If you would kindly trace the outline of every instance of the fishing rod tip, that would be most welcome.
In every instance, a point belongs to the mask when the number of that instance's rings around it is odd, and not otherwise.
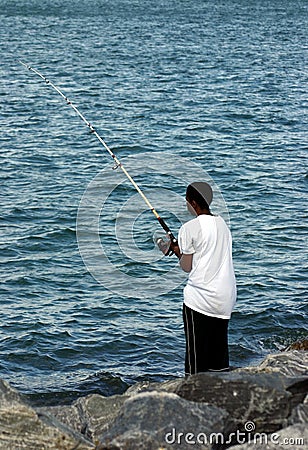
[[[30,70],[31,69],[30,65],[29,65],[18,59],[17,61],[22,65],[28,69]]]

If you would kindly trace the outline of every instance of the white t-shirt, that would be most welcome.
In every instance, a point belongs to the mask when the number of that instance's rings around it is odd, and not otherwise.
[[[230,231],[222,217],[202,214],[183,225],[179,230],[178,241],[180,249],[183,254],[193,254],[192,263],[192,269],[189,274],[188,282],[184,289],[184,302],[189,308],[206,315],[225,319],[229,319],[236,300],[236,285],[232,257],[232,240]]]

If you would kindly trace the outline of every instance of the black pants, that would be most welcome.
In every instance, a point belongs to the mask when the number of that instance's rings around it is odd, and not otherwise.
[[[221,371],[229,369],[228,336],[228,328],[229,320],[204,315],[191,309],[184,304],[183,307],[183,317],[186,342],[185,371],[186,375],[190,375],[201,372],[211,371]]]

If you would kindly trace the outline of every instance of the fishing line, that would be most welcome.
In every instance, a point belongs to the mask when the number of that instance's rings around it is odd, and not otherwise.
[[[114,153],[99,134],[93,126],[85,117],[73,103],[63,94],[61,90],[48,79],[37,70],[29,65],[19,60],[19,63],[37,75],[56,91],[75,112],[86,125],[104,147],[113,159],[115,163],[114,169],[121,168],[125,175],[140,195],[146,204],[160,224],[161,226],[168,235],[169,238],[172,243],[176,244],[177,240],[166,223],[163,218],[161,218],[156,209],[152,205],[146,196],[135,181],[129,174],[126,169]],[[173,253],[170,249],[166,254],[168,255]]]

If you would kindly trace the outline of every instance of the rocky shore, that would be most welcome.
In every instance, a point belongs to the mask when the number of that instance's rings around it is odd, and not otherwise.
[[[139,383],[129,388],[124,394],[107,397],[95,394],[80,398],[70,405],[32,408],[20,394],[5,381],[0,380],[0,450],[34,450],[52,449],[59,450],[120,450],[219,449],[223,448],[265,450],[278,449],[281,445],[285,449],[308,449],[308,379],[307,375],[308,352],[301,347],[296,351],[293,347],[284,352],[267,356],[263,362],[257,366],[236,369],[227,373],[204,373],[160,383]]]

